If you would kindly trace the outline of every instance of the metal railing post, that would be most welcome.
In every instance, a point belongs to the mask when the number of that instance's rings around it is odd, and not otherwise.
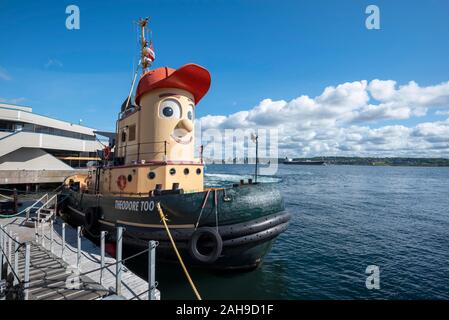
[[[6,226],[3,231],[3,246],[4,256],[4,260],[6,260],[7,256],[7,238],[8,240],[7,234],[8,230]]]
[[[7,258],[9,262],[7,268],[7,275],[9,275],[10,274],[12,270],[10,265],[12,260],[12,231],[9,231],[8,244],[8,254]]]
[[[25,300],[28,300],[28,295],[29,291],[28,289],[29,285],[30,267],[30,245],[27,241],[25,249],[25,261],[24,280],[24,290]]]
[[[117,227],[116,251],[116,293],[117,295],[121,295],[121,282],[122,264],[121,259],[122,261],[122,239],[123,227]]]
[[[19,238],[17,237],[14,239],[16,240],[14,248],[14,271],[15,275],[19,276],[19,265],[18,256],[19,242]],[[13,285],[17,285],[19,283],[19,279],[17,279],[14,275]]]
[[[103,274],[104,270],[103,269],[105,265],[105,236],[106,232],[105,231],[101,231],[101,236],[100,234],[101,240],[101,262],[100,279],[100,285],[102,285],[103,279]]]
[[[81,226],[78,226],[77,229],[77,267],[78,271],[80,271],[81,257]]]
[[[3,231],[3,225],[0,225],[0,279],[1,281],[3,274],[2,276],[3,266],[3,253],[4,249],[3,236],[4,238]]]
[[[53,220],[51,220],[50,223],[50,252],[53,253]]]
[[[56,218],[57,210],[58,203],[57,199],[57,195],[55,198],[54,211],[54,219]]]
[[[45,239],[44,228],[44,224],[41,220],[40,222],[41,232],[40,231],[41,239],[41,243],[42,247],[46,248],[45,247]]]
[[[65,246],[65,230],[66,224],[64,221],[62,224],[62,236],[61,253],[61,259],[63,258]]]
[[[155,275],[155,260],[156,242],[152,240],[150,241],[149,242],[148,263],[148,286],[149,284],[148,299],[151,300],[156,300],[156,296]]]
[[[39,243],[39,239],[38,226],[37,221],[34,221],[34,225],[35,237],[35,242],[38,243]]]

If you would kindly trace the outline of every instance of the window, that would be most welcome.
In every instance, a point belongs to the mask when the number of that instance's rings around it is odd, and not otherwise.
[[[129,127],[129,141],[134,141],[136,138],[136,125],[134,124],[130,126]]]
[[[121,136],[121,141],[124,142],[126,141],[126,132],[127,131],[123,130]]]

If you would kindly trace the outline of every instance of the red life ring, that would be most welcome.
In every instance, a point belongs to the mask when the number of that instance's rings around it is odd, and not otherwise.
[[[127,183],[125,175],[120,175],[117,180],[117,186],[118,186],[120,190],[124,190],[126,186],[126,182]]]
[[[107,146],[107,148],[106,146],[103,150],[104,159],[106,160],[109,160],[111,153],[111,148]]]

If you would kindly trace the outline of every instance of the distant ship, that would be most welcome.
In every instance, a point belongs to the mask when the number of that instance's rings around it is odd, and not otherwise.
[[[325,165],[325,161],[315,160],[294,160],[286,158],[283,163],[285,164],[302,165]]]

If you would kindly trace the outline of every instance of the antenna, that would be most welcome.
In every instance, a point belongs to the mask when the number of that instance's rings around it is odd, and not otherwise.
[[[123,111],[128,109],[133,90],[137,76],[138,72],[140,66],[142,66],[142,75],[144,75],[149,67],[150,67],[155,58],[155,54],[152,45],[151,38],[150,41],[150,47],[148,47],[148,43],[145,37],[145,32],[148,27],[148,24],[150,20],[150,16],[145,18],[139,18],[138,24],[141,29],[140,42],[141,48],[140,59],[135,71],[132,83],[127,100],[125,107]]]
[[[255,133],[251,133],[251,139],[256,145],[256,151],[255,168],[255,183],[257,183],[258,169],[258,161],[259,163],[258,156],[258,135]]]

